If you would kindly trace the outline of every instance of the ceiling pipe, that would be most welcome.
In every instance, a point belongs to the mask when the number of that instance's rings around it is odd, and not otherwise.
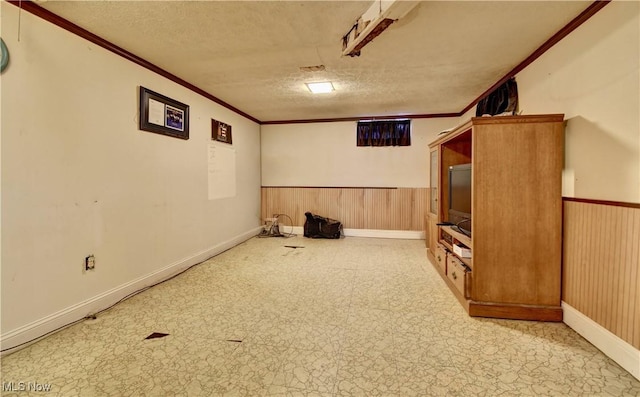
[[[419,4],[416,1],[392,0],[376,0],[370,7],[355,23],[343,37],[343,45],[342,56],[359,56],[361,49],[384,31],[394,22],[403,17]]]

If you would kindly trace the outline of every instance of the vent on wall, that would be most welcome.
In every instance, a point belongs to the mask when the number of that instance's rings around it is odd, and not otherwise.
[[[303,66],[299,67],[300,71],[307,72],[313,72],[322,71],[326,70],[325,65],[316,65],[314,66]]]

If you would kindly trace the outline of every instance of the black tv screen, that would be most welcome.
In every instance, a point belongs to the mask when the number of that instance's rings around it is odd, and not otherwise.
[[[464,233],[470,235],[471,231],[471,164],[462,164],[449,167],[449,222],[455,224]]]

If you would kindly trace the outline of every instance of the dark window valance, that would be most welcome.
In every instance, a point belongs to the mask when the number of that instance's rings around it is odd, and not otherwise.
[[[476,110],[476,116],[492,115],[516,114],[518,106],[518,92],[517,85],[515,78],[511,78],[478,102]]]
[[[377,121],[359,121],[357,125],[357,146],[411,146],[411,120],[387,120]]]

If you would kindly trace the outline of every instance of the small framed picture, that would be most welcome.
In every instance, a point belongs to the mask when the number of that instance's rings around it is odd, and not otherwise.
[[[212,138],[210,139],[217,141],[232,144],[232,129],[231,125],[212,119]]]
[[[189,106],[141,86],[140,85],[139,96],[140,103],[139,116],[139,129],[187,140],[189,137]]]

